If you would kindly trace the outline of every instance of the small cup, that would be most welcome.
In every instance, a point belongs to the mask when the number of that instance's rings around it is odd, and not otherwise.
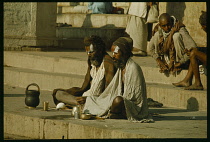
[[[49,102],[47,101],[43,103],[43,109],[44,111],[48,111],[48,108]]]

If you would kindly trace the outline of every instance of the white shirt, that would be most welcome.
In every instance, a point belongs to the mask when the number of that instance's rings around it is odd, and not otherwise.
[[[137,16],[143,18],[145,18],[147,13],[147,2],[131,2],[131,3],[128,14]]]

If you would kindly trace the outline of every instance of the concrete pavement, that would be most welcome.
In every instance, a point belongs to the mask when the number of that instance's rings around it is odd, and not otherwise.
[[[51,91],[47,91],[41,90],[40,101],[39,106],[35,109],[28,109],[25,105],[24,101],[25,97],[25,88],[11,86],[4,84],[4,133],[9,133],[9,134],[27,137],[35,139],[60,139],[64,136],[64,139],[88,139],[121,138],[207,138],[207,111],[189,111],[185,109],[174,108],[170,107],[156,108],[150,108],[149,111],[156,123],[133,123],[126,120],[112,120],[108,119],[102,120],[75,120],[71,115],[71,110],[62,110],[58,111],[54,109],[56,107],[53,103],[51,95]],[[43,111],[43,101],[49,101],[50,107],[49,111]]]

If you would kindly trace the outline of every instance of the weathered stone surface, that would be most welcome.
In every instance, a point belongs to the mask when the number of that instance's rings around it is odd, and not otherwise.
[[[4,64],[8,66],[17,67],[28,69],[38,70],[47,72],[56,73],[62,73],[71,74],[84,75],[86,74],[87,66],[86,62],[87,58],[86,53],[82,52],[83,53],[78,53],[78,57],[70,56],[75,53],[69,52],[62,54],[66,56],[62,56],[65,58],[60,58],[54,54],[53,56],[43,56],[40,54],[45,52],[34,53],[30,54],[25,54],[25,52],[5,52],[4,60]],[[84,55],[84,59],[79,58]],[[65,68],[63,67],[66,66]]]
[[[79,4],[79,2],[57,2],[57,6],[75,6]]]
[[[33,83],[37,83],[40,87],[40,88],[44,88],[47,90],[52,90],[56,88],[66,88],[66,89],[71,87],[78,86],[78,87],[81,86],[84,80],[84,76],[77,75],[73,74],[68,74],[50,73],[38,71],[36,71],[25,69],[16,69],[9,67],[10,68],[5,67],[4,78],[4,83],[7,83],[16,86],[25,87],[29,84]]]
[[[206,90],[202,91],[195,91],[183,90],[183,88],[178,88],[171,86],[173,85],[168,85],[153,83],[147,83],[147,96],[148,98],[152,98],[164,104],[164,106],[176,107],[179,108],[193,110],[207,110],[207,98],[206,94],[207,94]],[[4,77],[4,83],[9,84],[14,86],[25,87],[29,85],[27,84],[33,83],[37,83],[40,87],[42,89],[48,90],[52,90],[56,88],[69,88],[77,86],[78,87],[82,86],[83,81],[85,76],[81,76],[69,74],[65,76],[60,74],[50,74],[40,72],[36,73],[35,71],[31,72],[26,72],[26,70],[19,71],[17,70],[5,68]]]
[[[48,119],[45,119],[44,130],[43,128],[44,135],[43,139],[61,139],[64,138],[62,137],[67,138],[68,132],[68,122],[62,121],[56,121]]]
[[[32,52],[34,53],[28,52],[13,52],[5,51],[4,54],[4,64],[9,66],[39,70],[49,72],[72,74],[85,75],[87,67],[87,56],[85,52],[38,52],[40,53]],[[152,57],[148,56],[149,57],[132,57],[141,67],[143,71],[145,78],[146,82],[150,83],[154,83],[167,84],[172,85],[171,83],[177,82],[181,80],[186,76],[187,72],[187,70],[182,70],[180,74],[175,76],[172,76],[172,75],[168,77],[164,75],[165,74],[159,72],[159,69],[155,61]],[[201,80],[205,89],[207,88],[207,79],[206,75],[202,74],[201,75]]]
[[[159,85],[155,83],[147,83],[147,97],[158,101],[159,102],[163,103],[166,106],[176,107],[186,109],[193,111],[198,111],[207,110],[207,98],[206,91],[198,91],[200,90],[193,91],[185,90],[182,88],[173,87],[172,85],[168,85],[160,84]]]
[[[127,24],[128,15],[124,14],[80,14],[65,13],[61,14],[58,14],[57,17],[57,23],[66,23],[71,25],[74,27],[106,27],[104,26],[111,27],[120,27],[125,28]]]
[[[17,115],[10,113],[4,113],[4,133],[14,134],[17,135],[33,138],[38,139],[40,138],[40,133],[43,131],[39,128],[44,124],[44,121],[45,120],[34,117],[29,117],[25,116]]]
[[[56,39],[56,33],[55,28],[56,24],[56,3],[50,3],[24,2],[15,3],[9,2],[5,2],[4,5],[4,46],[7,47],[31,46],[57,46]]]
[[[126,120],[104,119],[106,120],[75,120],[71,114],[71,110],[54,110],[55,106],[51,95],[52,91],[41,90],[40,100],[40,104],[34,109],[30,109],[26,108],[24,103],[25,95],[25,87],[21,88],[12,86],[5,85],[4,86],[4,132],[10,134],[23,136],[37,139],[61,139],[64,135],[64,139],[79,139],[96,138],[100,139],[109,138],[113,139],[118,138],[207,138],[207,111],[190,111],[185,109],[181,109],[164,106],[163,108],[149,108],[149,113],[154,114],[153,118],[155,121],[155,123],[133,123]],[[49,111],[43,111],[43,101],[49,101]]]

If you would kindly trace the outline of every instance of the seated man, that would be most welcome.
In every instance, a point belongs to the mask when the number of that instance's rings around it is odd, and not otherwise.
[[[185,49],[189,49],[192,47],[196,47],[196,45],[194,41],[190,35],[189,34],[185,27],[185,25],[178,21],[174,16],[170,16],[169,14],[165,13],[164,13],[160,15],[159,19],[159,23],[154,29],[155,32],[153,37],[151,39],[149,44],[149,48],[151,55],[157,62],[160,68],[160,73],[165,72],[163,73],[170,74],[168,73],[174,74],[178,71],[179,71],[189,62],[189,58],[184,52]]]
[[[112,2],[89,2],[88,5],[88,9],[92,11],[93,14],[111,14],[113,10]]]
[[[147,117],[148,115],[147,95],[146,92],[146,85],[143,73],[139,65],[137,64],[131,59],[133,42],[131,38],[125,37],[121,37],[115,41],[112,46],[111,50],[113,53],[113,59],[118,69],[114,77],[109,85],[99,97],[95,96],[91,96],[87,98],[83,111],[85,113],[89,113],[93,114],[107,118],[115,119],[119,118],[120,119],[127,119],[131,121],[138,121],[143,119]]]
[[[58,88],[60,89],[54,89],[53,94],[52,94],[54,102],[56,105],[60,102],[62,102],[71,106],[73,106],[79,103],[84,103],[86,99],[86,96],[97,96],[101,94],[111,81],[115,73],[115,69],[113,61],[110,55],[106,52],[105,45],[105,44],[101,38],[97,36],[92,36],[90,37],[86,37],[84,40],[85,48],[88,55],[88,67],[84,82],[81,88],[77,87],[75,87],[68,89],[64,89]]]
[[[186,76],[183,80],[177,83],[172,83],[174,86],[179,87],[185,87],[185,90],[203,90],[203,86],[200,79],[199,66],[200,61],[206,68],[207,66],[207,52],[206,47],[199,47],[197,48],[191,48],[190,50],[186,50],[186,54],[190,56],[190,63],[187,75]],[[206,26],[206,19],[207,15],[206,12],[202,12],[202,16],[201,14],[199,21],[202,27],[202,28],[205,32],[207,31]],[[195,81],[193,85],[192,84],[193,75],[194,75]]]

